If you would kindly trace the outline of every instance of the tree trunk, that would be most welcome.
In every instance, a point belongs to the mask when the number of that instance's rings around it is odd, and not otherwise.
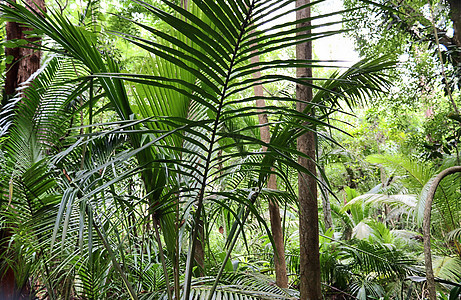
[[[425,205],[424,213],[423,218],[423,228],[424,250],[425,264],[427,284],[427,288],[429,292],[429,300],[436,300],[436,292],[434,276],[432,265],[431,251],[430,238],[430,234],[431,212],[433,199],[437,188],[442,179],[447,176],[461,171],[461,166],[455,166],[444,170],[436,176],[429,189]]]
[[[326,182],[323,176],[320,176],[320,181],[322,185],[320,186],[321,190],[322,205],[323,211],[323,216],[325,228],[325,232],[326,231],[333,227],[333,224],[331,212],[331,207],[329,199],[329,192],[327,188],[326,187]],[[322,164],[321,167],[323,172],[324,172],[324,168]]]
[[[274,254],[274,261],[276,277],[276,285],[282,288],[288,288],[288,279],[287,275],[285,253],[283,232],[279,207],[277,203],[270,200],[268,205],[269,209],[271,229],[275,245]],[[270,133],[269,126],[260,127],[261,140],[266,143],[270,143]],[[270,174],[267,184],[268,189],[277,189],[276,174]],[[254,93],[256,97],[264,97],[263,86],[260,84],[254,86]],[[262,113],[258,115],[259,124],[268,124],[268,119],[267,114]],[[260,109],[260,113],[265,107],[265,100],[261,98],[256,100],[256,106]],[[253,78],[261,78],[261,73],[257,68],[253,74]],[[259,63],[259,56],[257,55],[251,58],[251,63]]]
[[[5,56],[12,56],[12,63],[6,65],[7,72],[5,79],[5,94],[9,96],[13,95],[20,84],[24,82],[35,72],[39,69],[41,56],[40,51],[27,48],[5,48]],[[7,40],[21,39],[25,39],[30,42],[38,43],[39,39],[37,38],[26,38],[24,32],[30,30],[29,28],[24,28],[20,24],[13,22],[6,22],[6,36]],[[25,3],[36,10],[36,11],[45,10],[45,4],[43,0],[25,0]],[[26,46],[31,46],[30,44]]]
[[[300,298],[312,300],[322,299],[321,290],[319,251],[318,203],[317,202],[317,184],[315,178],[306,174],[299,173],[298,178],[299,202],[300,213],[299,218],[300,254]],[[310,159],[302,157],[298,157],[298,163],[308,169],[312,174],[316,174],[315,156],[316,144],[315,133],[308,131],[297,139],[297,150],[306,154]],[[305,85],[297,84],[296,88],[297,106],[297,111],[304,111],[308,104],[312,99],[312,88]],[[305,42],[296,46],[296,58],[299,60],[308,60],[312,59],[312,42]],[[312,78],[312,72],[311,68],[297,68],[297,78]],[[310,6],[297,11],[296,16],[297,20],[308,18],[310,17]],[[310,0],[296,0],[296,8],[310,3]],[[311,23],[300,23],[296,27],[309,27]],[[310,30],[297,33],[298,35],[308,34]]]
[[[457,0],[448,0],[448,2],[450,6],[450,19],[452,20],[453,24],[454,33],[453,38],[455,42],[455,44],[459,47],[461,47],[461,1]]]
[[[10,64],[6,64],[6,69],[7,71],[5,77],[5,89],[4,94],[8,96],[13,95],[15,91],[18,86],[18,73],[19,65],[18,61],[20,60],[20,48],[5,48],[5,55],[8,59],[8,57],[12,57],[12,61]],[[9,40],[20,39],[22,34],[18,23],[12,22],[6,22],[5,28],[6,32],[6,39]]]

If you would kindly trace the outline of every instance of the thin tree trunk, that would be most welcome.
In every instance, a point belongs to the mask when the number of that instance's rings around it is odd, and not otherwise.
[[[323,216],[324,220],[325,230],[326,231],[333,227],[333,224],[331,212],[331,205],[329,199],[329,192],[327,188],[326,187],[326,182],[323,176],[320,176],[320,181],[322,185],[320,186],[321,190],[322,205],[323,211]],[[324,168],[322,164],[321,169],[322,167],[322,172],[324,172]]]
[[[453,24],[454,34],[453,38],[455,42],[458,47],[461,47],[461,1],[457,0],[448,0],[448,2],[450,6],[450,19],[452,20]]]
[[[274,242],[275,250],[274,261],[276,277],[276,285],[282,288],[288,288],[288,279],[287,275],[285,254],[284,241],[279,205],[271,200],[269,200],[268,208],[269,207],[271,229]],[[262,97],[256,100],[256,105],[261,112],[265,109],[265,100],[261,98],[264,96],[263,86],[260,84],[254,86],[254,93],[256,97]],[[261,140],[266,143],[270,143],[270,133],[269,126],[262,126],[260,129]],[[270,174],[267,184],[268,189],[277,189],[276,174]],[[268,119],[267,114],[263,113],[258,114],[259,124],[268,124]],[[252,78],[260,78],[262,73],[256,68]],[[251,63],[259,63],[259,54],[251,58]],[[264,152],[267,149],[263,149]]]
[[[288,278],[287,273],[285,252],[283,232],[280,213],[279,205],[271,200],[269,200],[269,208],[271,228],[272,234],[274,239],[275,249],[275,254],[274,261],[276,276],[276,283],[278,287],[284,288],[288,288]],[[275,174],[271,174],[269,178],[267,186],[271,189],[276,189],[276,178]]]
[[[5,56],[11,56],[13,60],[12,60],[11,64],[7,64],[6,67],[7,71],[5,79],[5,95],[13,95],[20,84],[24,82],[35,72],[39,69],[40,65],[41,54],[40,51],[28,48],[5,48]],[[6,22],[6,36],[7,40],[21,39],[25,39],[30,42],[39,43],[39,38],[32,38],[26,39],[24,32],[30,30],[30,29],[22,27],[20,24],[13,22]],[[36,11],[45,10],[45,2],[42,0],[25,0],[25,3],[36,10]]]
[[[14,94],[18,85],[18,73],[19,65],[18,61],[20,60],[20,48],[5,48],[5,56],[8,58],[12,57],[12,61],[10,64],[6,64],[6,69],[7,71],[5,77],[5,92],[4,90],[5,95],[9,96]],[[18,23],[12,22],[6,22],[5,28],[6,32],[6,39],[9,40],[20,39],[22,34]]]
[[[447,176],[461,171],[461,166],[449,167],[451,168],[446,169],[437,175],[432,183],[428,192],[426,201],[425,206],[423,218],[423,228],[424,250],[425,264],[427,284],[427,288],[429,292],[429,300],[436,300],[436,290],[433,270],[432,265],[430,237],[431,212],[433,199],[438,186],[442,179]]]
[[[299,215],[300,255],[300,298],[312,300],[322,299],[321,290],[319,251],[318,203],[317,202],[317,184],[315,178],[306,174],[299,173],[298,177],[299,205],[300,210]],[[312,174],[316,174],[315,156],[316,148],[316,144],[315,133],[308,131],[297,139],[297,150],[306,154],[310,159],[302,157],[298,157],[298,163],[308,169]],[[297,110],[302,112],[307,106],[308,102],[312,100],[312,88],[305,85],[297,84],[296,88],[297,104]],[[296,58],[299,60],[308,60],[312,59],[312,42],[305,42],[296,46]],[[312,78],[312,72],[311,68],[297,68],[297,78]],[[310,17],[310,6],[297,11],[296,16],[297,20],[308,18]],[[298,7],[309,4],[311,0],[296,0],[296,7]],[[299,23],[297,27],[309,27],[311,23]],[[308,34],[308,31],[298,33],[299,35]]]

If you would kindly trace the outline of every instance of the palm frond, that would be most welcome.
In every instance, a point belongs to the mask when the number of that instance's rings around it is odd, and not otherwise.
[[[455,282],[459,282],[461,279],[461,259],[458,257],[446,257],[436,257],[433,263],[434,267],[434,276],[447,280]]]
[[[220,282],[213,295],[213,299],[221,299],[225,300],[230,299],[236,299],[267,300],[271,299],[290,300],[297,299],[298,295],[297,291],[278,288],[270,278],[260,274],[254,273],[225,273],[221,279]],[[211,285],[214,281],[214,277],[204,277],[200,278],[195,278],[192,283],[190,299],[205,299],[209,298],[211,291]],[[147,293],[139,298],[143,300],[152,299],[167,299],[166,294],[152,293]]]
[[[359,240],[350,245],[342,245],[343,253],[343,258],[349,258],[348,264],[352,270],[361,270],[367,272],[377,272],[382,275],[392,277],[394,276],[399,277],[405,276],[409,270],[408,267],[415,263],[414,261],[408,258],[403,252],[398,250],[391,246],[378,243],[370,243],[364,240]]]
[[[396,63],[385,56],[372,59],[367,58],[360,61],[355,64],[341,73],[336,72],[327,80],[322,85],[323,89],[320,90],[314,95],[313,102],[322,104],[328,107],[340,107],[339,99],[343,99],[350,108],[367,100],[371,97],[386,91],[389,87],[390,83],[383,71],[394,67]]]
[[[404,157],[400,157],[381,155],[372,155],[367,157],[367,161],[371,163],[380,164],[395,170],[396,174],[404,176],[409,176],[410,184],[411,187],[416,187],[418,190],[424,186],[433,175],[432,164],[427,162],[425,163]]]
[[[461,228],[458,228],[451,231],[447,234],[446,240],[449,241],[455,241],[461,242]]]

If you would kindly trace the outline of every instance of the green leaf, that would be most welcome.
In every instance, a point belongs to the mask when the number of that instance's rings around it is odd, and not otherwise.
[[[5,63],[7,64],[11,64],[13,62],[14,58],[14,56],[12,55],[7,55],[5,58]]]
[[[13,40],[6,40],[2,42],[3,46],[7,48],[15,48],[23,46],[30,43],[27,40],[23,39],[17,39]]]

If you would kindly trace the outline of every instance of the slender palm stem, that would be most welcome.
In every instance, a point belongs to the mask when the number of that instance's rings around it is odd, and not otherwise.
[[[169,281],[169,277],[166,265],[164,251],[163,253],[163,248],[160,236],[159,229],[158,231],[159,224],[157,219],[155,215],[153,218],[153,225],[155,232],[158,246],[160,254],[160,257],[162,265],[165,278],[166,288],[168,296],[168,299],[171,300],[173,299]]]

